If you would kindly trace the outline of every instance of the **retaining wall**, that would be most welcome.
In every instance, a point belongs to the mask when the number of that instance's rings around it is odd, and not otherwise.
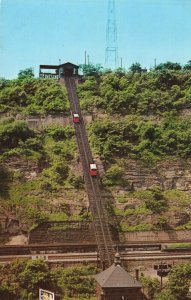
[[[72,125],[73,123],[72,117],[70,116],[64,116],[61,114],[58,114],[54,115],[36,116],[30,116],[26,118],[26,122],[27,122],[29,127],[33,129],[41,129],[45,126],[54,124],[62,126]],[[88,124],[89,123],[92,121],[92,116],[84,116],[84,122]]]
[[[40,244],[49,243],[73,243],[77,244],[86,243],[96,243],[96,241],[92,222],[84,221],[85,222],[71,221],[64,221],[62,222],[45,222],[39,225],[35,229],[31,230],[29,237],[29,244],[32,243],[32,244],[36,243]],[[118,241],[118,234],[115,229],[111,227],[112,237],[114,241]]]
[[[178,241],[187,242],[191,242],[191,230],[179,230],[177,231],[173,230],[170,230],[166,231],[143,231],[120,233],[120,238],[121,242],[127,243],[146,242],[156,242],[160,243],[165,242],[163,243],[175,241],[180,242]]]

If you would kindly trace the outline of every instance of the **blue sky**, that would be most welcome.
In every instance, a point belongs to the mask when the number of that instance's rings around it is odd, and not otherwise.
[[[0,0],[0,77],[11,78],[15,78],[20,70],[29,67],[33,67],[37,76],[39,64],[58,64],[60,58],[64,62],[70,61],[78,64],[84,62],[84,51],[86,50],[92,63],[100,63],[104,66],[105,54],[105,48],[107,17],[107,0]],[[116,14],[118,37],[118,49],[119,57],[123,57],[123,64],[126,69],[134,62],[140,62],[142,66],[148,68],[154,64],[155,57],[158,64],[168,60],[184,64],[191,59],[191,0],[116,0]]]

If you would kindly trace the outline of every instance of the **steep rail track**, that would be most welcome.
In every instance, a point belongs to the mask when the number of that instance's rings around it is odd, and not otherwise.
[[[80,123],[74,124],[76,136],[80,157],[82,163],[84,174],[84,178],[86,189],[88,196],[89,200],[90,210],[92,214],[92,218],[98,250],[102,267],[106,267],[110,266],[113,262],[113,256],[114,252],[113,248],[113,244],[110,231],[107,213],[105,206],[104,200],[102,199],[99,178],[93,178],[90,174],[89,166],[93,161],[92,154],[89,145],[84,122],[80,107],[78,98],[76,92],[76,88],[75,81],[73,77],[66,77],[60,80],[60,83],[66,86],[70,102],[71,110],[74,113],[78,113],[80,118]]]

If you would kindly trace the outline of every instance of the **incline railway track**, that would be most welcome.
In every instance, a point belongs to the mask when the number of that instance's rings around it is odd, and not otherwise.
[[[113,246],[109,225],[107,213],[103,200],[101,196],[100,183],[98,178],[90,176],[90,163],[93,163],[93,159],[91,151],[89,145],[84,122],[80,107],[78,98],[76,93],[76,89],[75,80],[73,77],[67,77],[60,79],[60,83],[65,85],[67,89],[72,113],[77,113],[80,119],[80,123],[74,124],[79,152],[83,168],[85,185],[89,200],[90,210],[92,214],[92,218],[98,250],[102,267],[102,268],[109,267],[113,262],[114,251]]]

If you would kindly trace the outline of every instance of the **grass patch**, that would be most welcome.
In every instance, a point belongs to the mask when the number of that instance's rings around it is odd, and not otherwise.
[[[117,202],[123,204],[123,203],[127,203],[130,197],[128,197],[128,193],[124,193],[123,195],[120,195],[116,197]]]
[[[183,225],[178,226],[177,225],[176,230],[187,230],[185,229],[190,230],[191,230],[191,221],[189,221],[189,222]]]
[[[69,218],[67,214],[63,212],[59,213],[52,213],[48,216],[48,220],[51,221],[67,221]]]
[[[126,209],[124,212],[125,217],[126,216],[131,215],[148,215],[152,213],[151,210],[148,209],[144,206],[138,206],[140,207]]]
[[[187,193],[179,190],[173,189],[172,190],[168,190],[163,192],[164,196],[170,201],[172,201],[180,204],[183,205],[191,204],[191,196]]]
[[[12,185],[11,185],[9,193],[10,197],[10,200],[12,204],[35,204],[33,203],[43,204],[43,201],[41,196],[40,195],[40,182],[37,178],[37,180],[32,180],[21,183],[20,184],[16,183]]]
[[[167,249],[191,249],[191,243],[175,243],[171,244],[166,244],[165,247]]]
[[[120,225],[120,230],[123,232],[128,232],[143,231],[147,231],[152,230],[152,225],[147,223],[144,224],[144,223],[136,225],[131,226],[127,224],[122,222]]]

